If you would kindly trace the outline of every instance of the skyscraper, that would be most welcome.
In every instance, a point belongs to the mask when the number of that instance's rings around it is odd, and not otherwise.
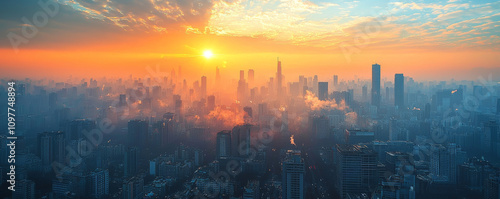
[[[247,93],[247,84],[244,77],[244,70],[240,70],[240,78],[238,82],[237,93],[237,99],[241,102],[246,99]]]
[[[248,80],[249,84],[253,85],[254,79],[254,71],[253,69],[249,69],[248,74]]]
[[[328,100],[328,82],[318,82],[318,99],[324,101]]]
[[[38,134],[37,139],[37,149],[38,149],[37,153],[41,160],[43,168],[45,172],[52,170],[52,166],[51,165],[54,161],[58,161],[60,163],[65,163],[65,157],[66,143],[64,137],[65,137],[63,132],[58,131],[56,132],[46,132]]]
[[[215,96],[213,95],[211,95],[207,97],[207,111],[209,112],[213,110],[214,110],[215,106]]]
[[[146,138],[148,134],[148,124],[146,121],[142,120],[132,120],[128,122],[128,146],[140,146],[146,144]]]
[[[216,155],[217,159],[230,157],[231,155],[231,131],[226,130],[218,133],[217,132],[216,149]]]
[[[231,152],[232,156],[236,157],[245,156],[249,154],[250,152],[250,134],[252,125],[248,124],[244,124],[246,125],[240,125],[236,126],[232,129],[231,136]]]
[[[377,106],[377,108],[380,104],[380,96],[381,98],[380,91],[380,80],[381,76],[380,71],[380,65],[378,64],[373,64],[372,67],[372,80],[371,99],[372,105]]]
[[[367,94],[368,96],[367,91],[367,87],[365,84],[362,88],[362,100],[360,101],[364,101],[367,100]]]
[[[276,81],[277,87],[277,93],[279,97],[282,93],[282,87],[283,81],[282,83],[283,79],[282,74],[281,61],[279,61],[279,58],[278,58],[276,78],[277,82]]]
[[[216,67],[216,73],[215,78],[216,84],[215,82],[216,91],[218,91],[220,89],[221,85],[221,80],[220,71],[219,67]]]
[[[200,92],[201,96],[200,97],[201,99],[206,98],[207,92],[207,78],[206,76],[202,76],[201,79],[201,88]]]
[[[127,104],[126,99],[126,95],[124,94],[120,94],[119,99],[118,107],[119,105],[119,107],[124,106],[128,105]]]
[[[395,83],[394,92],[395,106],[398,106],[400,110],[401,109],[404,108],[404,75],[402,74],[395,74]]]
[[[110,182],[109,174],[108,170],[106,170],[96,169],[95,171],[91,172],[90,177],[91,183],[90,181],[91,189],[91,196],[94,198],[101,198],[104,196],[109,194],[109,180]]]
[[[124,155],[124,176],[129,177],[136,175],[138,162],[139,154],[139,149],[136,147],[132,147],[127,149]]]
[[[500,98],[497,99],[496,108],[497,108],[496,111],[497,114],[500,114]]]
[[[337,183],[337,188],[341,198],[356,198],[362,194],[370,194],[377,183],[377,168],[376,153],[364,146],[356,145],[337,145],[336,148],[337,176],[338,176]]]
[[[333,77],[333,83],[334,89],[336,89],[338,85],[338,77],[339,76],[335,75]]]
[[[282,164],[282,191],[283,193],[282,198],[287,199],[302,199],[305,197],[304,184],[304,172],[305,174],[304,162],[301,156],[301,150],[287,150],[286,157]]]
[[[319,82],[318,77],[316,74],[313,79],[313,86],[312,84],[313,88],[313,92],[317,97],[318,93],[318,80]]]

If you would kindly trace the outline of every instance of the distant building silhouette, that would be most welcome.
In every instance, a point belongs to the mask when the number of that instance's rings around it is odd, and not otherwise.
[[[377,108],[380,104],[381,96],[380,89],[381,73],[381,69],[379,64],[373,64],[372,67],[372,79],[371,98],[371,102],[373,106],[377,106]]]
[[[404,108],[404,75],[402,74],[395,74],[395,81],[394,94],[395,106],[398,106],[399,110],[400,109]]]
[[[301,150],[288,150],[286,154],[286,158],[282,163],[282,196],[283,199],[301,199],[305,198],[305,168],[303,159],[301,157]]]
[[[328,100],[328,82],[318,82],[318,99],[324,101]]]
[[[216,143],[216,155],[217,159],[226,158],[231,156],[231,131],[229,131],[225,130],[227,131],[222,131],[218,133],[217,132]]]

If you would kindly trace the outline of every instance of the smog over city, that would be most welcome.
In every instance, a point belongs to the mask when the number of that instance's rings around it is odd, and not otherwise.
[[[500,2],[487,0],[475,1],[456,0],[374,1],[269,0],[265,1],[193,0],[71,0],[5,0],[0,2],[0,143],[0,198],[25,199],[137,199],[141,198],[294,199],[485,199],[500,198],[500,13]]]

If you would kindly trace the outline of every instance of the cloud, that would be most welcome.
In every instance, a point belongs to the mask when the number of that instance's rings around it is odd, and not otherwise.
[[[453,48],[457,46],[456,42],[464,42],[464,45],[489,47],[498,42],[498,38],[489,37],[499,33],[499,2],[484,3],[480,2],[461,3],[457,1],[427,3],[423,1],[419,2],[376,2],[360,4],[356,1],[325,2],[298,0],[275,0],[257,1],[237,0],[231,1],[213,0],[57,0],[61,5],[61,10],[40,32],[34,40],[29,42],[30,46],[45,47],[60,44],[75,44],[80,41],[109,42],[119,37],[136,36],[145,34],[169,34],[202,35],[207,34],[225,37],[248,37],[301,46],[315,47],[333,50],[346,43],[352,46],[361,46],[373,49],[402,48]],[[9,32],[19,33],[24,23],[20,18],[29,17],[41,9],[34,1],[26,0],[17,1],[0,1],[0,7],[5,8],[0,14],[0,34],[5,35]],[[467,39],[480,37],[483,42],[467,43]],[[10,46],[9,42],[1,39],[0,46]]]
[[[206,0],[189,1],[179,0],[156,0],[144,1],[140,0],[118,1],[98,0],[94,1],[88,0],[63,0],[63,4],[71,6],[72,8],[85,14],[91,18],[110,21],[115,25],[129,31],[164,32],[173,29],[179,28],[179,25],[204,26],[212,8],[212,1]]]

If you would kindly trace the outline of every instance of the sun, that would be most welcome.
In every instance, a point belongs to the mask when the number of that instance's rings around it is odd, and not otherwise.
[[[206,50],[203,52],[203,56],[208,59],[209,59],[213,57],[213,54],[211,50]]]

